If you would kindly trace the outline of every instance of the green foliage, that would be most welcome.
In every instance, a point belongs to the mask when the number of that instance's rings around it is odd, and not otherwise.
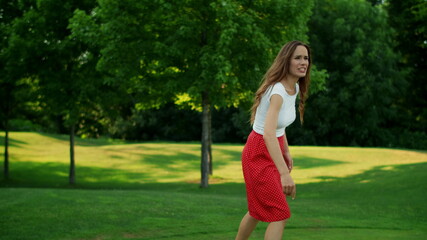
[[[32,122],[28,120],[16,119],[11,119],[9,123],[9,127],[10,131],[41,131],[42,129],[42,127],[40,125],[32,123]]]
[[[427,100],[424,95],[427,91],[427,30],[426,26],[427,20],[427,2],[422,0],[409,0],[405,1],[387,0],[386,9],[389,13],[389,24],[396,30],[393,36],[396,42],[395,51],[400,53],[399,66],[409,73],[405,78],[409,83],[400,97],[399,109],[402,113],[401,122],[397,127],[407,129],[414,132],[423,132],[427,135]]]
[[[159,106],[172,98],[166,94],[167,86],[165,82],[175,70],[164,66],[159,60],[160,56],[155,52],[160,32],[163,28],[162,15],[164,10],[159,1],[125,1],[105,0],[100,2],[98,6],[88,13],[81,10],[75,11],[74,16],[70,20],[70,28],[75,38],[99,50],[100,57],[95,68],[105,74],[102,79],[103,83],[114,88],[120,99],[113,98],[123,105],[131,104],[138,105],[142,109]],[[118,103],[110,102],[110,104],[116,105]]]
[[[98,69],[107,72],[110,77],[104,80],[123,89],[145,108],[165,103],[178,94],[188,93],[193,104],[201,104],[201,91],[208,92],[213,104],[219,107],[238,106],[241,101],[248,101],[276,51],[287,41],[294,39],[306,40],[307,23],[312,4],[312,0],[300,1],[213,1],[209,3],[197,1],[175,1],[171,4],[160,1],[99,1],[99,6],[89,14],[77,10],[70,22],[73,35],[82,41],[94,44],[101,48],[101,58],[97,65]]]
[[[317,69],[316,65],[313,65],[311,69],[311,81],[309,89],[309,94],[315,94],[326,90],[326,84],[328,80],[329,76],[328,72],[324,69],[320,70]]]
[[[77,123],[80,112],[90,111],[96,90],[98,90],[94,76],[93,65],[93,56],[85,52],[85,46],[69,37],[70,33],[67,27],[69,18],[73,15],[73,9],[80,8],[90,8],[93,3],[92,1],[73,1],[61,2],[48,0],[17,2],[13,9],[21,14],[16,15],[8,29],[9,33],[9,46],[7,50],[6,69],[10,70],[4,75],[18,82],[24,76],[31,76],[30,80],[35,80],[37,89],[33,104],[43,108],[35,111],[36,112],[48,115],[53,119],[60,118],[68,125]],[[25,97],[25,93],[20,95]]]
[[[156,109],[138,110],[134,110],[129,117],[125,117],[119,116],[112,125],[107,124],[106,126],[109,136],[120,139],[149,141],[153,140],[170,141],[198,141],[200,137],[201,121],[200,123],[201,113],[193,110],[179,108],[171,102]],[[244,108],[225,108],[221,109],[213,109],[212,124],[212,138],[213,142],[236,142],[240,143],[245,142],[248,134],[251,130],[248,113]],[[171,116],[175,117],[171,120]]]
[[[391,142],[387,134],[387,129],[396,118],[396,96],[406,84],[404,76],[397,68],[398,56],[393,50],[392,31],[388,26],[386,12],[380,7],[371,5],[363,1],[339,0],[335,1],[317,1],[313,16],[310,22],[310,39],[314,52],[314,61],[319,67],[327,70],[329,75],[325,91],[313,95],[306,113],[313,112],[307,115],[307,124],[317,138],[315,144],[372,146],[387,145]]]
[[[167,37],[162,49],[167,55],[169,63],[175,66],[183,71],[177,90],[188,93],[194,103],[201,104],[201,92],[207,92],[213,105],[219,107],[232,106],[236,107],[242,102],[252,100],[252,93],[257,87],[262,76],[278,50],[286,41],[294,39],[306,40],[307,22],[311,8],[311,1],[213,1],[209,4],[203,4],[190,1],[173,5],[174,14],[172,18],[176,20],[170,28],[178,30],[171,31]]]
[[[153,140],[184,141],[194,141],[200,139],[200,130],[201,126],[200,117],[200,113],[191,110],[179,109],[171,103],[163,105],[160,109],[140,110],[133,110],[129,117],[118,117],[114,122],[114,124],[109,127],[108,131],[112,137],[129,140],[142,140],[146,141]],[[171,116],[175,117],[171,120]]]

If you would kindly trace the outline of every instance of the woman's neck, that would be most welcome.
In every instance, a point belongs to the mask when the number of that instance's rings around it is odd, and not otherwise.
[[[281,82],[285,88],[285,89],[289,91],[293,91],[295,90],[295,86],[298,81],[298,78],[290,77],[288,77],[281,81]]]

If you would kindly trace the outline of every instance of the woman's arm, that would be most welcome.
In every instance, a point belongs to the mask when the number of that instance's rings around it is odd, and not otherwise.
[[[271,97],[270,101],[270,105],[266,116],[264,128],[264,133],[263,137],[268,151],[276,166],[281,177],[281,180],[283,191],[286,195],[290,195],[294,200],[296,193],[296,188],[293,180],[290,174],[288,167],[285,162],[280,147],[279,143],[276,136],[276,129],[277,125],[278,117],[283,100],[281,96],[275,94]]]

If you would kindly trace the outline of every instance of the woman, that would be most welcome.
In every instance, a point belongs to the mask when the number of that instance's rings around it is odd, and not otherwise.
[[[290,212],[285,196],[291,196],[293,200],[296,195],[296,187],[290,174],[293,167],[293,160],[290,154],[285,129],[296,119],[295,101],[299,92],[299,112],[301,124],[303,122],[304,106],[307,96],[310,79],[311,56],[309,47],[304,43],[297,41],[292,41],[283,46],[272,65],[265,75],[262,83],[257,91],[252,109],[251,122],[253,129],[248,138],[242,154],[242,166],[246,187],[248,206],[248,211],[241,221],[237,235],[236,240],[248,239],[259,221],[269,222],[265,235],[265,239],[282,239],[285,222],[290,216]]]

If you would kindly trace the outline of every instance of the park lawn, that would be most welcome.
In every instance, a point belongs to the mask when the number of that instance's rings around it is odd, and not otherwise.
[[[11,132],[10,163],[11,181],[0,181],[0,239],[233,239],[240,220],[246,210],[245,193],[240,164],[242,145],[214,144],[214,175],[211,179],[212,185],[207,189],[198,188],[200,161],[200,147],[198,143],[128,143],[106,139],[96,140],[78,139],[76,148],[77,184],[73,188],[67,185],[68,163],[68,141],[67,136]],[[422,151],[370,148],[291,147],[295,163],[293,175],[298,187],[297,199],[290,202],[293,215],[287,226],[284,239],[400,239],[427,239],[426,185],[427,181],[427,153]],[[260,223],[251,239],[262,239],[266,223]]]

